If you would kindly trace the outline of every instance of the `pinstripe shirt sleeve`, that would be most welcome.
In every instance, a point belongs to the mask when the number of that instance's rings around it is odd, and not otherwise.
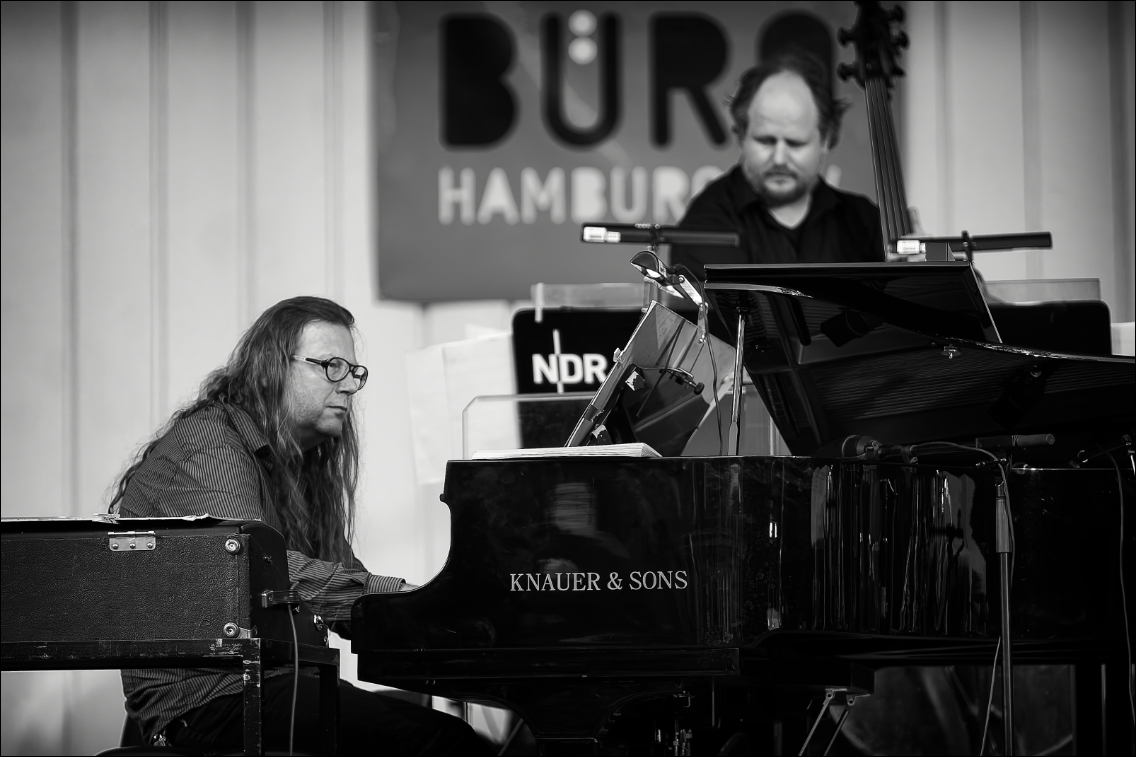
[[[298,591],[302,599],[328,622],[350,621],[352,603],[365,593],[384,593],[395,592],[404,583],[403,579],[370,574],[356,558],[352,567],[309,558],[298,552],[289,550],[287,556],[292,588]]]

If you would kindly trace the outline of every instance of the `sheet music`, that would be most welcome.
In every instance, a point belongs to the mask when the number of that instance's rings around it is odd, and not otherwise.
[[[662,457],[657,451],[647,444],[636,442],[630,443],[574,447],[556,447],[496,450],[479,450],[473,454],[473,460],[493,460],[562,457]]]

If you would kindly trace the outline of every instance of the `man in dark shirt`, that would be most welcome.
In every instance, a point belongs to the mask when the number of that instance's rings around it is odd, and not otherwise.
[[[826,263],[883,261],[885,257],[878,208],[867,198],[837,190],[824,182],[820,175],[829,151],[836,144],[845,104],[833,98],[823,66],[816,59],[800,54],[787,54],[745,71],[730,107],[741,154],[738,164],[708,186],[690,204],[680,226],[688,228],[719,228],[735,230],[741,235],[740,247],[673,246],[670,254],[671,265],[683,265],[702,279],[707,263]]]

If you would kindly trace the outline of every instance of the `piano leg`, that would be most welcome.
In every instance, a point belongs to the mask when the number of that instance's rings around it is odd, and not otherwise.
[[[262,724],[262,665],[260,639],[250,639],[251,644],[247,647],[243,662],[243,738],[245,755],[260,755],[264,754]]]
[[[1104,666],[1104,684],[1103,688],[1104,708],[1104,755],[1132,755],[1136,747],[1128,688],[1129,674],[1127,659],[1123,657],[1113,657]]]
[[[1104,754],[1103,732],[1104,716],[1102,709],[1102,697],[1104,690],[1103,665],[1086,663],[1073,666],[1074,734],[1074,754]]]
[[[338,657],[333,665],[320,665],[319,670],[320,736],[321,754],[338,754],[337,746],[339,719],[339,674]]]

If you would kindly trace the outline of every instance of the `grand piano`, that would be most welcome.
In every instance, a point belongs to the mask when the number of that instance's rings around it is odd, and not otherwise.
[[[1005,473],[1015,538],[1010,608],[1015,664],[1077,664],[1078,750],[1131,753],[1125,607],[1121,584],[1121,547],[1132,544],[1132,517],[1122,517],[1133,490],[1131,434],[1136,421],[1136,365],[1133,358],[1050,353],[1003,344],[969,263],[825,266],[708,266],[706,290],[721,329],[740,344],[745,367],[793,454],[777,458],[730,455],[648,458],[585,456],[449,462],[442,498],[451,510],[451,548],[443,571],[421,588],[398,595],[365,595],[353,606],[352,643],[362,679],[459,700],[498,703],[524,718],[543,753],[728,753],[742,734],[756,750],[797,751],[807,734],[809,701],[871,694],[876,670],[899,665],[992,665],[1001,627],[995,503]],[[613,430],[630,372],[663,367],[680,376],[703,344],[695,327],[655,304],[585,414],[589,428],[606,419]],[[1017,450],[1013,435],[1052,434],[1056,444]],[[981,436],[1006,462],[1002,468],[970,449]],[[853,442],[870,439],[871,456]]]

